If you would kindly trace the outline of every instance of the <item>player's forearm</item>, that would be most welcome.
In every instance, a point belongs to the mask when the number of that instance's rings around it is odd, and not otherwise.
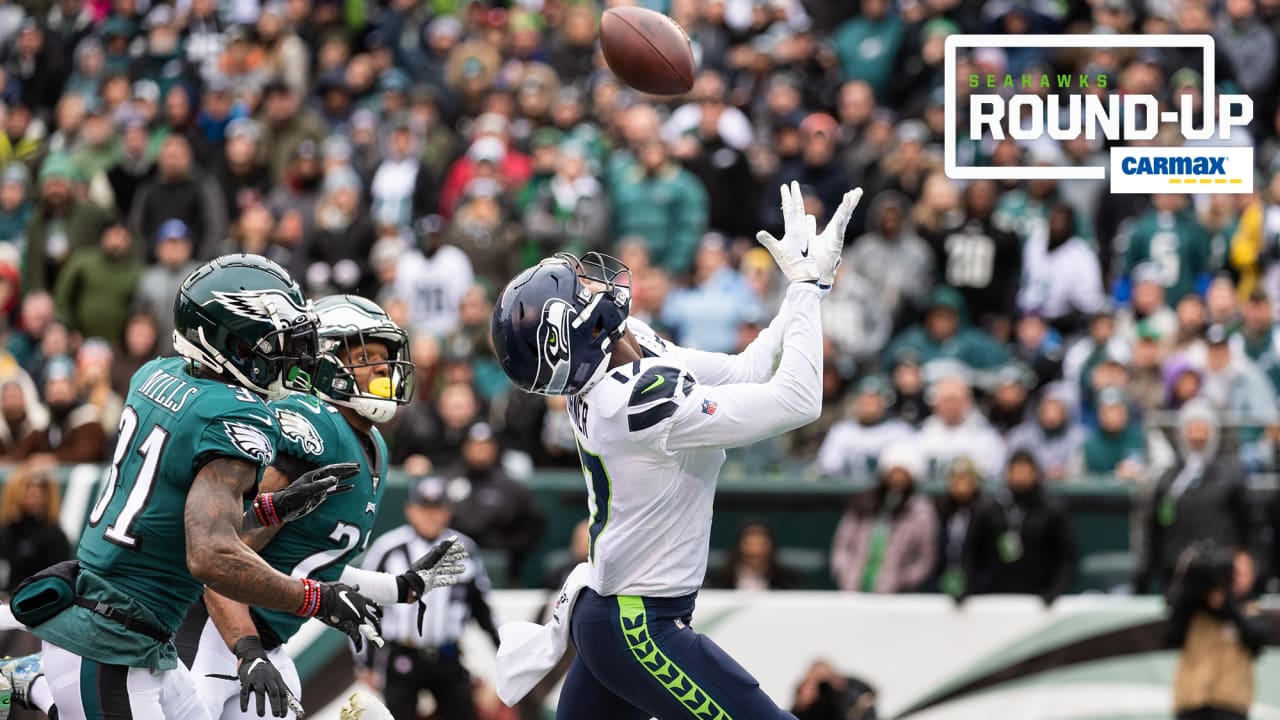
[[[184,517],[189,571],[207,586],[229,598],[251,605],[294,612],[303,606],[305,592],[301,582],[275,570],[240,540],[238,534],[242,519],[241,495],[256,480],[256,468],[244,462],[218,458],[200,470],[188,494]]]
[[[783,349],[778,368],[768,384],[781,390],[779,408],[782,414],[778,419],[783,422],[795,422],[797,427],[815,420],[821,412],[822,398],[823,354],[819,301],[821,292],[815,284],[795,283],[788,288],[787,299],[794,305],[783,334]]]
[[[742,352],[731,355],[688,349],[684,349],[683,359],[699,382],[712,385],[739,383],[766,383],[773,373],[778,354],[782,347],[785,329],[790,320],[793,304],[788,293],[775,317]]]
[[[250,614],[248,606],[225,597],[212,590],[206,589],[204,601],[210,617],[224,642],[228,648],[233,648],[238,640],[247,636],[257,636],[258,632]]]

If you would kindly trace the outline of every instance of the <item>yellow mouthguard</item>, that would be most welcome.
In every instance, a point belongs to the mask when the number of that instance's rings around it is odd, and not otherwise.
[[[385,377],[371,379],[369,386],[369,393],[376,396],[384,398],[391,398],[392,394],[392,385],[390,379]]]

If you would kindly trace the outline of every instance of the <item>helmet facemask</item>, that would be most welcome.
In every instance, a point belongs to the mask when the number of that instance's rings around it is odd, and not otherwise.
[[[374,423],[383,423],[393,419],[398,407],[412,401],[416,373],[410,354],[407,334],[391,325],[371,331],[348,328],[349,332],[341,334],[342,328],[324,327],[321,342],[321,354],[314,384],[316,394],[326,401],[353,409],[362,417]],[[361,388],[360,380],[363,376],[366,387]]]
[[[573,394],[584,391],[596,383],[605,372],[613,345],[625,334],[625,323],[630,307],[631,272],[617,259],[594,251],[580,259],[568,253],[558,253],[544,263],[563,263],[573,271],[579,281],[572,293],[572,304],[562,299],[552,297],[543,307],[534,350],[540,354],[540,362],[531,392],[550,395]],[[573,352],[572,343],[585,341],[598,357],[584,378],[580,357]]]

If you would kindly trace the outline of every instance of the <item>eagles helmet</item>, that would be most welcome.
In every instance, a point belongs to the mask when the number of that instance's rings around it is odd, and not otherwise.
[[[376,423],[388,422],[395,414],[398,406],[409,402],[413,397],[415,370],[410,354],[408,337],[378,305],[364,298],[351,295],[337,295],[320,299],[314,304],[318,317],[321,354],[313,384],[313,391],[327,402],[352,408],[362,417]],[[385,366],[388,374],[375,377],[370,381],[368,391],[362,391],[357,382],[355,372],[358,368]],[[366,345],[371,342],[381,343],[386,349],[386,360],[369,360]]]
[[[517,275],[506,287],[496,303],[491,328],[492,343],[500,364],[512,382],[525,391],[548,395],[572,395],[586,390],[603,376],[613,344],[623,336],[630,307],[630,271],[623,263],[610,256],[592,252],[581,258],[562,252]]]
[[[277,264],[261,256],[246,254],[220,256],[193,271],[181,284],[174,303],[174,346],[179,355],[248,389],[273,400],[282,398],[292,391],[307,391],[318,353],[317,320],[313,307],[287,272]]]

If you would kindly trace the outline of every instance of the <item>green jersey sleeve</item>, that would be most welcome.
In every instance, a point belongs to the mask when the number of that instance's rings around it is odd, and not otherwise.
[[[215,457],[224,456],[245,460],[263,468],[275,461],[277,429],[273,420],[264,410],[257,413],[241,413],[219,415],[210,419],[196,440],[192,471],[193,475],[205,464]]]

